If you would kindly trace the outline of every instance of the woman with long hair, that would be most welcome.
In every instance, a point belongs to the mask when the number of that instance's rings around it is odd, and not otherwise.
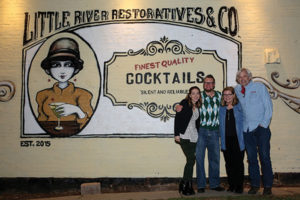
[[[243,118],[242,109],[235,94],[235,91],[233,87],[225,87],[222,93],[221,105],[219,113],[220,128],[221,144],[221,149],[223,153],[225,162],[226,173],[227,173],[229,187],[227,191],[232,192],[239,193],[243,193],[244,169],[244,162],[243,164],[245,148],[243,134]]]
[[[184,169],[183,178],[180,182],[179,187],[179,193],[185,195],[191,195],[195,194],[192,184],[193,169],[195,162],[195,153],[196,145],[198,137],[198,131],[200,124],[200,120],[199,109],[201,105],[202,100],[201,99],[201,90],[196,86],[194,86],[189,89],[189,93],[187,94],[186,98],[181,101],[180,104],[182,108],[181,112],[177,112],[175,118],[175,123],[174,128],[175,126],[174,134],[175,142],[180,144],[182,150],[186,158],[186,163]]]

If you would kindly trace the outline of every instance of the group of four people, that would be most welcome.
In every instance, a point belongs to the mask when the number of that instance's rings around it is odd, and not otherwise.
[[[256,194],[260,187],[260,173],[257,155],[258,153],[261,166],[264,190],[263,194],[267,195],[272,194],[273,175],[270,156],[270,141],[271,133],[269,127],[272,115],[272,102],[269,94],[266,88],[263,84],[252,81],[252,74],[248,69],[243,68],[237,72],[237,80],[239,84],[235,88],[231,87],[224,88],[222,93],[215,90],[215,78],[211,75],[207,75],[204,79],[203,88],[203,92],[196,86],[190,88],[186,98],[181,101],[176,107],[176,112],[174,130],[175,142],[179,143],[186,158],[183,177],[179,185],[179,192],[184,195],[191,195],[195,194],[192,184],[193,168],[196,161],[197,183],[198,193],[205,193],[206,183],[206,177],[204,165],[205,155],[207,149],[209,169],[209,189],[223,192],[224,188],[220,184],[220,137],[221,139],[221,149],[224,155],[225,165],[229,187],[227,191],[238,193],[243,193],[244,171],[244,155],[245,149],[247,154],[249,166],[249,175],[251,187],[247,194]]]

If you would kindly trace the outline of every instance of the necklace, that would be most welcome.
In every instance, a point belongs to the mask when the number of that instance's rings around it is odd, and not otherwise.
[[[229,122],[230,116],[230,110],[227,110],[227,119]]]

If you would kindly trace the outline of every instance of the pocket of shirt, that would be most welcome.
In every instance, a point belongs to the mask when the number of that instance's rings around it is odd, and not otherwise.
[[[257,101],[258,99],[258,95],[255,91],[255,93],[251,92],[250,95],[249,99],[250,103],[255,103],[256,104],[261,103]]]

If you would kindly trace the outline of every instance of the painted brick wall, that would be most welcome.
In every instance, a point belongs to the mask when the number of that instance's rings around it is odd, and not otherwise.
[[[259,76],[265,78],[272,83],[270,74],[275,71],[280,73],[279,81],[286,83],[286,79],[300,78],[300,43],[300,0],[269,0],[259,1],[255,0],[217,1],[154,1],[126,1],[116,0],[109,3],[105,1],[79,0],[72,1],[62,0],[43,1],[31,0],[24,1],[18,0],[13,1],[3,0],[0,3],[0,80],[10,80],[14,82],[16,87],[16,93],[13,99],[7,102],[0,102],[0,177],[179,177],[183,168],[184,158],[180,149],[173,142],[173,138],[129,139],[105,139],[97,138],[80,140],[60,139],[53,139],[51,148],[20,148],[20,125],[22,78],[22,57],[24,22],[24,13],[48,10],[70,10],[96,8],[106,9],[130,7],[141,7],[146,8],[150,7],[215,6],[233,6],[237,8],[239,20],[239,33],[236,39],[242,42],[242,65],[252,70],[254,76]],[[300,133],[300,115],[291,109],[279,99],[273,100],[274,108],[274,114],[271,125],[272,135],[271,143],[272,145],[271,156],[273,163],[274,172],[300,172]],[[277,64],[264,64],[264,50],[268,48],[275,48],[279,51],[281,62]],[[294,90],[290,90],[275,86],[281,91],[300,98],[299,88]],[[223,158],[221,164],[221,175],[226,176]],[[160,148],[160,152],[152,153]]]

